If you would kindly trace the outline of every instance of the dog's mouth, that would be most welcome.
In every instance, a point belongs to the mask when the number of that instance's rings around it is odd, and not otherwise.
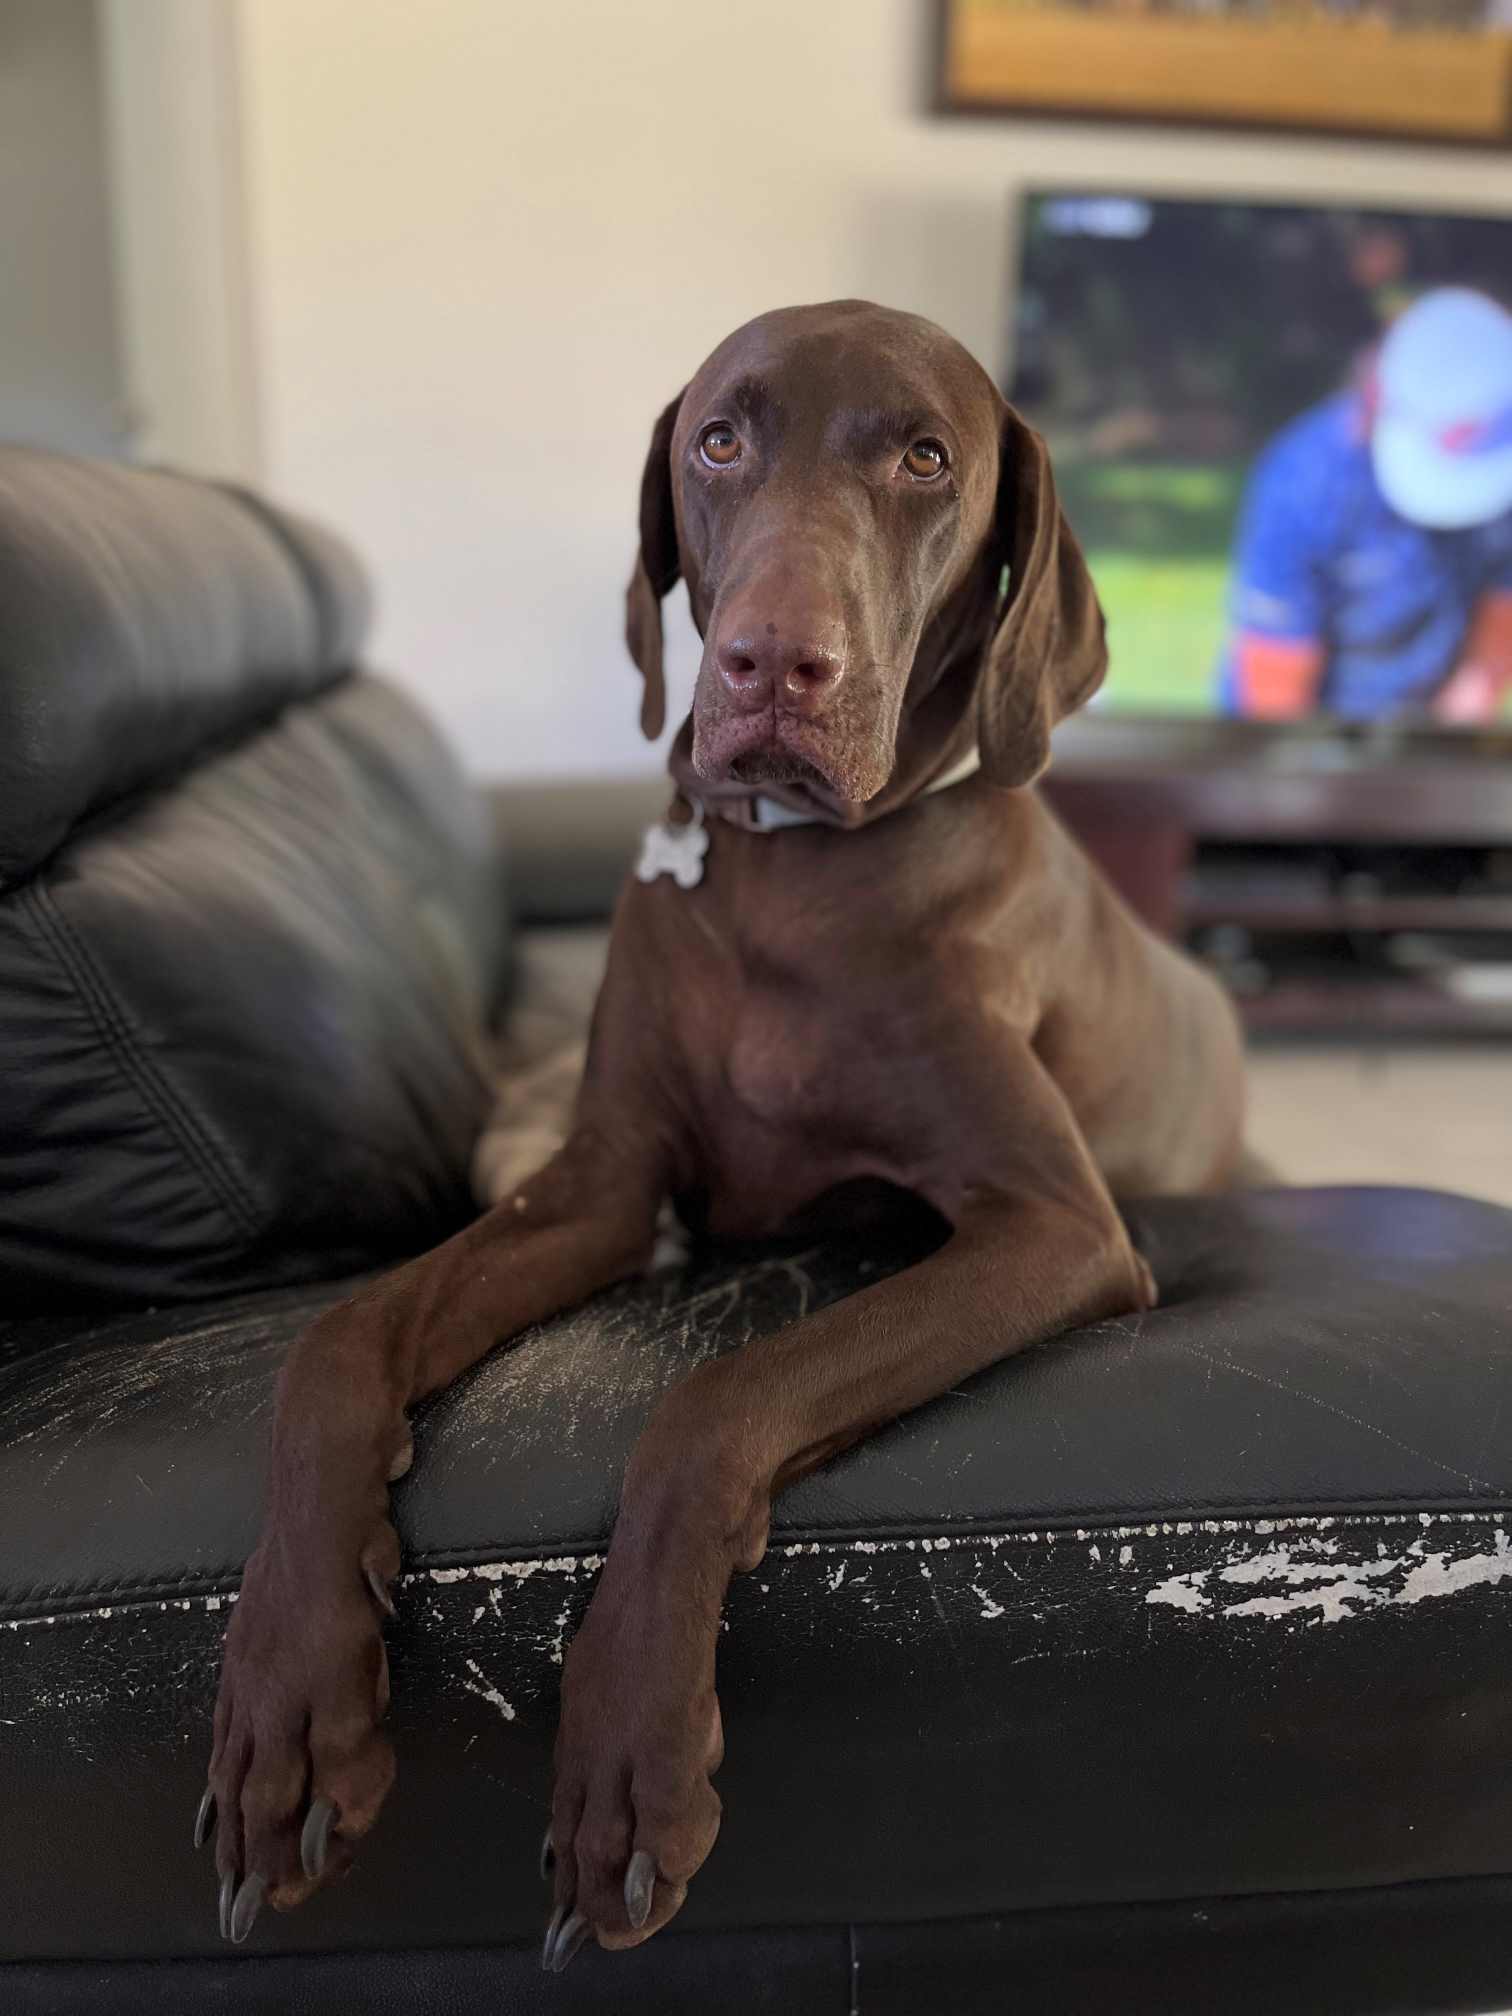
[[[698,720],[695,709],[696,732],[694,755],[696,768],[712,781],[725,780],[748,786],[799,786],[825,794],[843,796],[840,763],[819,728],[778,712],[752,716],[728,716],[711,722]]]
[[[727,766],[730,779],[743,784],[784,786],[805,785],[833,789],[832,781],[818,765],[782,746],[774,744],[736,756]]]

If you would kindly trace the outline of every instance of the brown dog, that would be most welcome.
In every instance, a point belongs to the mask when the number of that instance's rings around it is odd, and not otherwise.
[[[264,1899],[291,1906],[347,1862],[392,1782],[381,1623],[400,1558],[386,1486],[408,1461],[406,1410],[527,1325],[644,1266],[664,1199],[716,1235],[763,1236],[853,1178],[880,1178],[927,1198],[953,1230],[930,1259],[693,1373],[659,1405],[629,1464],[609,1559],[565,1664],[551,1829],[556,1903],[544,1963],[562,1968],[590,1932],[610,1948],[646,1939],[676,1912],[719,1827],[715,1645],[729,1576],[761,1560],[774,1494],[841,1449],[1002,1356],[1078,1324],[1150,1306],[1156,1291],[1115,1210],[1112,1195],[1211,1189],[1229,1180],[1240,1150],[1241,1064],[1235,1021],[1216,985],[1134,922],[1031,792],[1056,721],[1096,689],[1106,664],[1100,611],[1038,440],[959,345],[927,321],[847,301],[767,314],[724,341],[657,423],[645,470],[627,636],[646,683],[642,724],[654,736],[663,724],[660,599],[682,574],[705,647],[693,709],[673,749],[677,815],[621,897],[571,1138],[544,1170],[448,1244],[321,1318],[292,1348],[278,1391],[270,1510],[228,1632],[201,1839],[216,1820],[223,1931],[243,1939]]]

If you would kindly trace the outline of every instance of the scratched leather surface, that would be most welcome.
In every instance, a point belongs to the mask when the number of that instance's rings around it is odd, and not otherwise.
[[[1512,1536],[1512,1407],[1512,1213],[1424,1193],[1333,1191],[1150,1205],[1132,1214],[1168,1297],[1142,1324],[1103,1325],[999,1367],[856,1450],[783,1501],[767,1561],[733,1587],[719,1669],[727,1723],[726,1830],[686,1909],[688,1928],[908,1921],[1050,1907],[1512,1874]],[[29,1900],[0,1933],[4,1956],[214,1953],[209,1876],[183,1845],[204,1759],[223,1606],[255,1528],[269,1380],[287,1337],[331,1291],[286,1291],[223,1309],[108,1322],[61,1344],[35,1323],[0,1330],[0,1714],[10,1725],[0,1751],[0,1894]],[[541,1911],[531,1866],[543,1816],[560,1653],[587,1601],[629,1440],[664,1384],[704,1352],[730,1346],[909,1257],[894,1244],[720,1259],[610,1295],[498,1354],[419,1419],[415,1473],[395,1494],[409,1562],[391,1642],[400,1788],[352,1883],[257,1935],[262,1951],[470,1944],[528,1938]]]
[[[777,1530],[790,1536],[841,1538],[1213,1513],[1498,1507],[1512,1503],[1512,1211],[1411,1190],[1285,1190],[1220,1200],[1149,1203],[1131,1217],[1162,1284],[1163,1306],[1143,1318],[1102,1324],[1001,1364],[850,1452],[779,1501]],[[255,1536],[272,1372],[300,1321],[340,1293],[328,1286],[216,1308],[68,1326],[54,1345],[46,1323],[0,1327],[0,1610],[126,1591],[229,1587]],[[925,1250],[919,1231],[901,1219],[889,1253],[880,1242],[695,1260],[689,1267],[611,1292],[501,1350],[416,1417],[417,1465],[394,1496],[410,1557],[430,1564],[594,1548],[608,1531],[625,1457],[658,1394],[703,1356],[779,1326]]]

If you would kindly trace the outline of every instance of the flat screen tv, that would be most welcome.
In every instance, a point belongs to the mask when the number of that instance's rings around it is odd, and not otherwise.
[[[1088,554],[1108,619],[1111,665],[1099,708],[1127,715],[1507,726],[1512,711],[1512,219],[1217,200],[1165,200],[1130,193],[1041,190],[1023,200],[1009,396],[1049,440],[1068,517]]]

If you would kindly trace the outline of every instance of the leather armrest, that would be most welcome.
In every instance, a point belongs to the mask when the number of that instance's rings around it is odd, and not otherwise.
[[[685,1931],[958,1923],[976,1916],[990,1957],[1021,1913],[1083,1911],[1106,1942],[1108,1912],[1151,1907],[1194,1967],[1239,1900],[1349,1899],[1481,1886],[1457,1937],[1503,1922],[1512,1854],[1512,1488],[1511,1211],[1419,1191],[1337,1190],[1153,1202],[1130,1214],[1164,1296],[1143,1318],[1099,1324],[1003,1362],[830,1463],[780,1500],[766,1560],[732,1584],[718,1666],[728,1751],[718,1782],[727,1822],[672,1934],[581,1977],[607,2008],[673,1966]],[[219,1957],[211,1871],[189,1853],[227,1602],[258,1525],[271,1379],[284,1347],[331,1289],[73,1329],[0,1327],[0,1893],[26,1905],[0,1917],[0,1959]],[[786,1322],[918,1254],[916,1228],[886,1238],[695,1264],[595,1299],[495,1354],[417,1414],[415,1468],[394,1493],[406,1564],[389,1641],[400,1784],[350,1884],[258,1927],[256,1956],[538,1943],[544,1900],[532,1872],[545,1812],[562,1651],[592,1595],[628,1447],[660,1392],[699,1358]],[[1307,1924],[1241,2006],[1248,2012],[1477,2007],[1408,1987],[1371,2005],[1297,1986],[1286,1952],[1308,1964]],[[890,2000],[882,1979],[863,2007],[999,2008],[1003,2001]],[[1067,1996],[1029,2008],[1111,2008],[1107,1995]],[[736,1974],[726,2008],[758,2007]],[[1184,2010],[1153,1992],[1120,2006]]]

